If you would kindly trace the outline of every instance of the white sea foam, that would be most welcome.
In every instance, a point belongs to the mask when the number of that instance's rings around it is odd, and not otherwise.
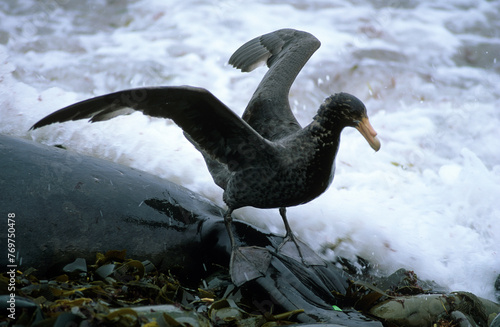
[[[490,299],[495,299],[493,284],[500,271],[500,86],[500,30],[498,2],[457,1],[444,3],[404,1],[395,6],[384,6],[377,0],[342,1],[298,0],[284,3],[277,1],[133,1],[107,4],[103,1],[72,2],[50,1],[6,1],[0,5],[0,132],[32,139],[47,144],[64,144],[69,150],[104,158],[153,173],[197,191],[221,205],[222,192],[212,181],[199,154],[173,123],[136,114],[91,125],[83,121],[54,125],[29,133],[30,125],[54,110],[89,97],[127,88],[149,85],[189,85],[206,87],[240,115],[265,71],[264,67],[246,75],[226,65],[228,58],[237,47],[255,36],[285,27],[307,30],[322,40],[322,46],[300,74],[291,91],[292,108],[302,124],[307,124],[324,98],[335,91],[352,92],[366,103],[372,123],[383,145],[378,154],[373,152],[356,130],[345,129],[337,159],[337,171],[332,187],[319,198],[305,205],[289,209],[289,220],[296,233],[315,248],[336,245],[327,255],[363,256],[385,274],[401,267],[414,270],[420,277],[434,280],[452,290],[465,290]],[[284,233],[278,211],[244,208],[235,212],[239,217],[277,233]]]

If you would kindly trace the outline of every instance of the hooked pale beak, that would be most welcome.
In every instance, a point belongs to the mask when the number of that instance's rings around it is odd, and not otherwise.
[[[363,117],[356,128],[363,136],[374,150],[377,151],[381,148],[381,144],[377,137],[376,138],[377,133],[376,132],[371,125],[369,121],[368,117]]]

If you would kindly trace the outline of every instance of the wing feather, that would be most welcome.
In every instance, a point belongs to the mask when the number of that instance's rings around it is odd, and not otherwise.
[[[90,122],[97,122],[111,119],[119,115],[129,113],[133,110],[140,111],[149,116],[172,119],[198,146],[203,151],[214,159],[227,165],[230,170],[241,169],[251,165],[262,158],[264,154],[272,152],[272,144],[264,138],[213,95],[205,89],[186,86],[180,87],[149,87],[121,91],[85,100],[61,109],[45,117],[33,125],[31,130],[54,123],[88,118]]]

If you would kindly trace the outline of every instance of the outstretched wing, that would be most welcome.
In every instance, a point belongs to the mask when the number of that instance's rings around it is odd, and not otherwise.
[[[229,64],[246,72],[253,70],[261,63],[265,62],[269,69],[257,88],[242,117],[251,126],[264,137],[270,140],[276,140],[292,133],[301,128],[291,111],[288,98],[291,86],[298,74],[314,52],[320,47],[320,41],[309,33],[292,29],[282,29],[254,38],[243,45],[230,57]]]
[[[227,165],[230,170],[240,169],[252,164],[264,154],[272,152],[272,145],[213,95],[205,89],[186,86],[179,87],[150,87],[125,90],[82,101],[59,110],[45,117],[33,125],[31,129],[35,129],[52,123],[89,118],[90,122],[104,121],[123,114],[127,114],[133,111],[140,111],[149,116],[173,119],[192,140],[196,142],[200,149],[214,159]]]

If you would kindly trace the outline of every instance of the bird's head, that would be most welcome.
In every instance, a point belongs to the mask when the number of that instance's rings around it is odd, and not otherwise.
[[[318,116],[320,116],[322,121],[327,122],[337,127],[342,128],[348,126],[356,128],[363,136],[374,150],[378,151],[381,145],[380,142],[376,136],[377,134],[369,122],[365,105],[356,97],[347,93],[337,93],[327,98],[318,111]]]

